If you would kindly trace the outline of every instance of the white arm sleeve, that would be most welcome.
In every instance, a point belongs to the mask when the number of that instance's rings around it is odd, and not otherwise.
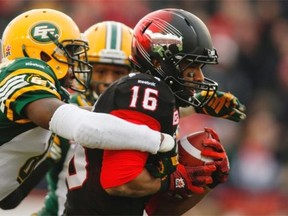
[[[64,138],[74,140],[85,147],[94,148],[120,150],[127,149],[143,151],[149,152],[153,154],[157,153],[158,150],[163,152],[171,150],[174,147],[175,143],[174,139],[169,134],[164,134],[164,139],[161,144],[161,133],[150,129],[149,126],[133,124],[112,115],[101,113],[97,113],[84,110],[74,105],[66,104],[59,107],[51,118],[50,125],[50,130],[55,133]]]

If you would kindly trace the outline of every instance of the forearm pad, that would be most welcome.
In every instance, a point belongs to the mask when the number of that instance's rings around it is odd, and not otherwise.
[[[131,123],[109,114],[90,112],[79,108],[79,107],[70,104],[66,104],[59,107],[51,118],[50,125],[50,130],[58,135],[68,139],[74,140],[85,147],[92,148],[109,149],[118,150],[127,149],[150,152],[150,153],[154,154],[159,150],[161,141],[161,133],[152,130],[144,125],[138,125]],[[168,150],[172,149],[174,145],[171,142],[171,148],[168,146]]]

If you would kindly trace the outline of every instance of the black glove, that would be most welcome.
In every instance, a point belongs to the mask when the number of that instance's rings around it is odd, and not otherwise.
[[[146,167],[150,174],[156,178],[163,178],[163,177],[172,173],[176,170],[176,166],[178,165],[178,155],[177,153],[176,144],[173,149],[171,151],[165,152],[159,152],[155,155],[151,155],[148,160],[145,167]]]

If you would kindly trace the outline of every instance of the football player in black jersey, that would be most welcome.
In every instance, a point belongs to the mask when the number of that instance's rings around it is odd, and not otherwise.
[[[211,38],[208,30],[204,23],[196,16],[186,11],[178,9],[163,9],[149,14],[139,21],[134,29],[131,60],[135,66],[141,73],[133,73],[117,81],[104,92],[93,107],[93,112],[102,112],[111,114],[137,124],[146,125],[155,130],[167,133],[175,137],[179,122],[179,107],[192,106],[200,110],[207,106],[217,91],[217,83],[203,76],[202,69],[206,64],[217,64],[217,52],[212,46]],[[197,167],[185,167],[177,162],[175,149],[165,154],[152,155],[148,153],[136,151],[124,151],[89,149],[78,146],[75,154],[69,164],[69,174],[67,178],[68,192],[64,215],[142,215],[151,195],[167,191],[178,197],[187,198],[194,194],[199,195],[197,202],[212,188],[226,181],[229,170],[229,163],[224,149],[217,148],[222,145],[215,134],[212,144],[208,139],[206,145],[217,145],[216,151],[222,152],[223,157],[221,161]],[[233,99],[235,103],[235,110],[239,109],[237,102]],[[238,116],[243,117],[241,107]],[[155,209],[148,214],[155,213]],[[168,163],[172,166],[164,166]]]

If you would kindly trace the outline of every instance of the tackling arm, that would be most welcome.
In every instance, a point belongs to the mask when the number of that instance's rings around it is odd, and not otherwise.
[[[149,126],[133,124],[112,115],[101,113],[90,112],[69,104],[66,104],[59,107],[53,115],[50,124],[50,130],[59,135],[67,139],[71,139],[85,147],[91,148],[110,149],[116,150],[129,149],[153,153],[157,153],[157,151],[169,151],[174,147],[175,142],[171,135],[161,133],[150,129]]]
[[[70,140],[74,140],[84,146],[90,148],[113,149],[117,150],[124,149],[132,149],[142,151],[146,151],[154,154],[158,151],[168,151],[172,149],[175,143],[173,138],[170,135],[161,133],[150,129],[147,126],[137,125],[108,114],[89,112],[74,105],[66,104],[57,99],[47,98],[35,101],[29,104],[25,109],[26,114],[31,121],[40,126],[46,129],[49,129],[56,134],[62,137]]]

